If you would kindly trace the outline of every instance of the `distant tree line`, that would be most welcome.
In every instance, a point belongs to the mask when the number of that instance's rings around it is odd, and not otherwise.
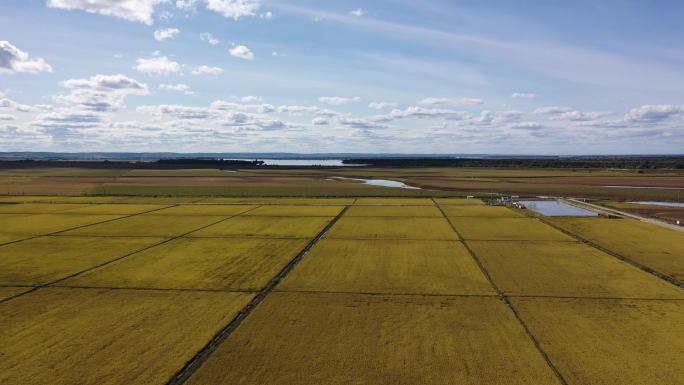
[[[519,157],[511,158],[480,158],[476,159],[470,158],[360,158],[343,160],[344,164],[366,165],[377,167],[480,167],[503,168],[572,168],[581,169],[594,168],[633,169],[640,170],[663,169],[684,169],[684,156],[663,156],[661,157],[552,157],[528,158]]]

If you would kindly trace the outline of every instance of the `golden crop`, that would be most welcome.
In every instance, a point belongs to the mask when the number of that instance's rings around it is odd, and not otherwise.
[[[126,258],[64,281],[64,285],[103,287],[154,288],[162,289],[242,290],[260,290],[288,263],[307,245],[308,239],[230,239],[208,238],[180,238],[130,256]]]
[[[454,226],[466,240],[524,240],[533,241],[537,240],[558,241],[573,241],[573,238],[550,226],[545,224],[534,218],[488,218],[466,217],[452,217],[451,220]]]
[[[557,379],[538,353],[511,311],[497,297],[387,296],[380,295],[289,293],[276,292],[271,294],[209,358],[189,380],[189,384],[225,384],[238,385],[269,384],[376,384],[381,385],[460,384],[558,385]]]
[[[343,216],[335,225],[330,232],[328,238],[353,239],[412,239],[435,240],[458,240],[458,237],[448,223],[444,218],[418,218],[396,217],[349,217]]]
[[[92,236],[138,236],[169,237],[178,236],[216,222],[221,220],[221,217],[213,216],[186,216],[179,220],[175,217],[171,216],[148,214],[125,218],[118,220],[77,229],[63,233],[69,235]],[[83,215],[83,218],[92,217]]]
[[[102,237],[88,238],[60,236],[49,236],[36,238],[0,247],[0,285],[37,285],[46,284],[93,267],[163,241],[163,238],[124,238]]]
[[[279,216],[302,217],[336,217],[342,210],[344,206],[283,206],[270,205],[266,206],[262,206],[243,215],[250,216]]]
[[[620,255],[638,262],[655,270],[674,277],[684,283],[684,233],[679,232],[643,222],[627,219],[579,218],[550,218],[553,223]]]
[[[468,243],[500,289],[509,295],[544,296],[610,297],[621,298],[677,298],[684,299],[684,291],[656,277],[585,244],[569,242],[507,242],[468,241]]]
[[[209,204],[205,205],[195,204],[183,205],[171,207],[166,209],[154,212],[155,215],[188,216],[186,215],[225,216],[231,216],[241,214],[249,210],[256,208],[258,206],[248,205],[221,205]]]
[[[252,217],[242,216],[229,219],[191,234],[188,236],[195,237],[271,237],[302,238],[311,238],[315,236],[329,223],[332,218],[328,217]]]
[[[521,217],[525,216],[507,207],[497,206],[450,206],[440,206],[448,217],[472,217],[491,218]]]
[[[442,217],[440,210],[434,206],[352,206],[344,215],[348,217],[373,217],[371,216],[384,217],[388,216],[393,217]]]
[[[0,227],[4,234],[38,235],[52,233],[69,229],[80,226],[88,225],[120,218],[120,215],[90,215],[68,214],[47,214],[25,215],[0,215]]]
[[[116,384],[164,384],[236,314],[253,296],[247,293],[90,289],[44,288],[0,304],[0,383],[29,385]]]
[[[279,290],[294,290],[363,293],[435,294],[458,294],[495,295],[495,292],[461,242],[453,241],[379,240],[351,240],[325,239],[316,245],[312,250],[278,287]]]
[[[569,384],[613,385],[618,384],[643,385],[671,385],[679,383],[684,376],[684,335],[681,331],[684,320],[684,301],[672,301],[607,299],[582,299],[514,298],[512,303]]]

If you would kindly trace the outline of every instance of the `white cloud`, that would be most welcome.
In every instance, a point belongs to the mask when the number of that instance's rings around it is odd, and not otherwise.
[[[535,99],[539,96],[537,94],[531,93],[513,93],[511,96],[511,98],[516,99]]]
[[[158,41],[162,41],[170,39],[174,39],[180,32],[180,30],[176,28],[168,28],[166,29],[162,29],[154,31],[154,38]]]
[[[223,73],[224,71],[222,68],[209,66],[205,65],[201,65],[190,72],[194,75],[219,75]]]
[[[371,102],[368,106],[369,108],[378,110],[395,108],[399,107],[397,103],[391,102],[382,101],[380,102]]]
[[[0,114],[0,121],[12,121],[16,120],[16,117],[14,115],[4,114]]]
[[[349,104],[359,102],[362,100],[360,97],[350,97],[352,98],[344,97],[333,96],[329,97],[319,97],[318,100],[319,102],[331,105],[335,105],[336,106]]]
[[[428,118],[443,118],[451,120],[460,120],[470,118],[471,116],[468,112],[462,111],[458,111],[447,109],[429,109],[413,106],[403,110],[396,109],[385,115],[380,115],[372,117],[372,120],[378,122],[389,122],[395,120],[409,118],[427,119]]]
[[[575,110],[558,114],[550,119],[555,120],[563,120],[568,121],[581,122],[594,121],[602,118],[611,114],[608,112],[583,112]]]
[[[625,115],[624,119],[629,122],[655,123],[684,114],[684,105],[643,105],[643,106],[632,109]]]
[[[263,19],[269,20],[273,19],[274,14],[270,11],[267,11],[267,12],[260,14],[259,17]]]
[[[277,51],[273,51],[271,54],[271,56],[276,57],[280,56],[280,55]]]
[[[193,95],[194,93],[188,85],[180,83],[176,84],[162,84],[159,86],[159,90],[165,91],[178,92],[182,92],[186,95]]]
[[[150,75],[157,76],[167,76],[181,71],[181,65],[178,63],[169,59],[165,56],[157,57],[146,59],[143,58],[137,59],[135,69],[139,72]]]
[[[75,79],[70,79],[61,83],[62,86],[70,90],[69,94],[56,96],[55,100],[60,103],[70,105],[80,109],[91,111],[111,111],[119,109],[123,107],[123,103],[128,96],[135,95],[145,95],[149,94],[148,86],[145,84],[121,74],[113,75],[101,75],[99,74],[89,78]]]
[[[541,107],[534,110],[535,115],[536,114],[561,114],[570,112],[574,111],[574,109],[570,107],[548,106],[546,107]]]
[[[200,39],[203,41],[205,41],[211,45],[217,45],[220,43],[219,39],[215,38],[211,33],[200,33]]]
[[[239,45],[229,50],[230,54],[235,57],[246,60],[252,60],[254,59],[254,55],[252,51],[246,46],[242,45]]]
[[[361,8],[357,8],[357,9],[350,11],[349,14],[353,16],[360,17],[365,15],[366,14],[364,10]]]
[[[320,117],[319,117],[312,119],[312,124],[315,125],[321,126],[322,125],[328,125],[329,123],[328,119]]]
[[[241,100],[244,103],[248,103],[259,102],[263,100],[261,97],[255,96],[244,96],[246,97],[242,97]]]
[[[36,74],[42,72],[52,72],[53,70],[51,66],[41,58],[30,58],[29,54],[20,50],[8,41],[0,41],[0,74],[12,74],[18,72]]]
[[[28,112],[32,110],[31,106],[26,105],[18,103],[12,100],[0,96],[0,109],[13,110],[21,112]]]
[[[178,8],[185,11],[190,11],[195,10],[198,0],[176,0],[175,4],[177,8]]]
[[[418,102],[418,104],[425,105],[479,105],[484,103],[481,99],[469,98],[440,98],[430,97],[422,100]]]
[[[207,0],[207,9],[220,13],[227,18],[231,18],[237,21],[242,17],[255,16],[260,7],[260,2],[257,0]]]
[[[108,16],[112,16],[132,21],[139,22],[150,25],[154,23],[152,16],[157,5],[168,2],[168,0],[47,0],[48,7],[70,10],[82,10],[91,13],[95,13]]]
[[[512,129],[521,130],[527,130],[532,131],[539,130],[544,127],[543,126],[543,125],[537,122],[518,122],[520,123],[516,123],[511,126]]]

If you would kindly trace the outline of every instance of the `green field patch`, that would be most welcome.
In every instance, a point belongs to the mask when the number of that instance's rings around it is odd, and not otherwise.
[[[513,304],[524,321],[569,384],[611,385],[616,384],[645,385],[669,385],[680,382],[684,375],[684,335],[681,331],[684,323],[684,301],[570,299],[512,298]]]
[[[90,238],[50,236],[36,238],[0,247],[0,285],[43,285],[61,279],[152,245],[161,242],[164,238]]]
[[[221,220],[221,217],[213,216],[185,216],[181,218],[173,216],[146,214],[124,218],[119,220],[86,227],[85,227],[63,233],[67,235],[90,236],[113,236],[124,237],[129,236],[166,237],[175,237],[193,231]]]
[[[513,218],[524,217],[524,215],[506,207],[500,206],[440,206],[448,217],[470,217],[493,218],[506,218],[508,217]]]
[[[122,217],[119,215],[88,215],[66,214],[50,214],[22,215],[0,214],[0,226],[5,234],[39,235],[52,233],[66,230],[110,220],[116,219]]]
[[[126,199],[126,197],[108,196],[74,196],[70,197],[52,197],[46,200],[51,203],[114,203],[122,201]]]
[[[344,215],[348,217],[442,217],[440,210],[434,206],[352,206]]]
[[[301,206],[289,205],[285,206],[267,205],[268,206],[263,206],[244,214],[246,216],[274,216],[297,217],[335,217],[343,210],[343,206]]]
[[[627,219],[581,218],[549,218],[551,222],[563,228],[622,256],[633,260],[664,274],[669,275],[684,283],[684,233],[639,221]]]
[[[557,385],[557,380],[512,313],[498,298],[358,295],[350,294],[310,294],[277,292],[270,295],[208,359],[189,380],[188,384],[231,384],[236,385],[269,384],[460,384]]]
[[[135,196],[131,197],[126,197],[118,202],[133,204],[158,204],[169,205],[173,204],[194,203],[202,199],[201,198],[195,197],[185,197],[163,196],[146,197],[144,196]]]
[[[454,226],[466,240],[517,240],[540,241],[575,241],[573,238],[550,226],[545,224],[534,218],[486,218],[464,217],[453,217],[451,220]]]
[[[254,205],[231,205],[209,204],[189,204],[185,205],[181,205],[168,208],[154,213],[156,215],[192,216],[196,215],[215,216],[232,216],[244,213],[257,207]]]
[[[417,218],[395,217],[349,217],[343,216],[332,228],[327,238],[350,239],[408,239],[431,240],[458,240],[458,237],[444,218]]]
[[[88,289],[44,288],[0,304],[0,357],[0,383],[29,385],[116,384],[164,384],[194,356],[253,297],[249,293]]]
[[[111,287],[177,289],[236,290],[260,290],[300,252],[309,241],[305,239],[251,239],[181,238],[152,248],[105,266],[64,281],[63,285]]]
[[[44,196],[33,196],[19,195],[14,196],[0,196],[0,202],[19,203],[25,203],[38,202],[48,200],[52,197]]]
[[[508,295],[544,296],[636,298],[677,298],[684,299],[684,291],[656,277],[585,244],[569,242],[496,242],[470,241],[469,245],[478,257],[496,285]]]
[[[230,219],[193,233],[188,236],[193,237],[248,237],[314,238],[329,223],[332,218],[326,217],[250,217],[242,216]]]
[[[351,240],[323,239],[312,250],[279,286],[278,290],[293,290],[362,293],[434,294],[497,295],[461,242],[380,240]]]

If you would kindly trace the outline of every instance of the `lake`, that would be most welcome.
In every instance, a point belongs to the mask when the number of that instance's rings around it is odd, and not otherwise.
[[[526,206],[525,207],[546,216],[578,216],[587,217],[598,216],[598,213],[593,211],[575,206],[559,200],[523,200],[525,201],[518,201]]]

